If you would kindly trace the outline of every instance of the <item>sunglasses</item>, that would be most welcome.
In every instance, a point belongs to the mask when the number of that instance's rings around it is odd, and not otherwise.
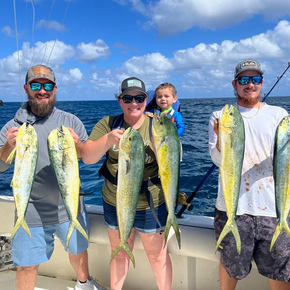
[[[124,103],[128,104],[131,103],[132,103],[133,99],[134,99],[136,103],[143,103],[145,101],[146,97],[145,95],[138,95],[134,96],[128,95],[124,95],[121,97],[119,98],[122,99]]]
[[[250,80],[251,80],[254,85],[258,85],[262,83],[263,77],[261,76],[242,76],[238,77],[234,80],[237,80],[240,85],[245,85],[249,84]]]
[[[30,86],[32,91],[38,91],[43,87],[45,91],[53,91],[53,90],[55,86],[55,84],[51,83],[44,83],[44,84],[36,82],[32,82],[34,83],[29,83]]]

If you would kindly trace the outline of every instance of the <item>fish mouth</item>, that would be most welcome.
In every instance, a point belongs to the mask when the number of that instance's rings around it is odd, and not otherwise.
[[[63,125],[59,128],[57,128],[58,132],[63,135],[66,134],[64,132]]]
[[[234,110],[232,105],[226,105],[224,109],[224,110],[226,114],[231,114],[233,111]]]
[[[130,127],[128,132],[127,133],[124,137],[126,138],[124,139],[129,139],[131,136],[133,129],[134,128]]]

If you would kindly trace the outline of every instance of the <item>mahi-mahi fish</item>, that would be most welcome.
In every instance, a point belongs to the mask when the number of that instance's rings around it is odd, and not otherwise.
[[[275,193],[276,207],[278,222],[271,242],[270,249],[271,252],[276,241],[282,230],[290,237],[290,230],[287,221],[289,219],[290,211],[290,114],[282,119],[277,128],[275,136],[274,155],[273,167],[274,171]]]
[[[145,152],[144,142],[139,132],[133,128],[129,127],[123,134],[120,140],[119,145],[117,188],[116,199],[116,207],[118,224],[118,228],[120,241],[118,245],[112,253],[110,263],[119,251],[123,250],[127,253],[135,268],[135,260],[133,254],[127,241],[130,235],[134,222],[139,194],[140,192],[143,179]]]
[[[154,145],[157,156],[157,160],[159,169],[159,173],[162,187],[164,193],[165,201],[168,213],[164,235],[164,247],[166,244],[170,228],[173,227],[179,247],[181,248],[180,234],[175,212],[178,197],[179,187],[180,159],[180,142],[177,131],[176,126],[168,116],[162,113],[159,117],[155,112],[153,118],[152,132]]]
[[[34,128],[29,124],[23,123],[19,129],[16,136],[16,145],[14,149],[9,156],[6,162],[11,164],[14,158],[15,158],[14,172],[11,184],[13,191],[17,215],[17,219],[14,227],[11,234],[11,239],[13,238],[19,228],[21,227],[25,230],[29,237],[31,237],[31,233],[25,220],[25,216],[34,180],[38,156],[38,141],[37,134]]]
[[[48,151],[51,164],[56,176],[59,187],[70,222],[66,239],[66,246],[68,249],[69,241],[74,230],[77,229],[89,243],[89,240],[87,234],[77,219],[78,212],[79,196],[80,185],[79,168],[78,159],[74,140],[71,133],[65,126],[61,126],[61,129],[57,128],[51,131],[48,137],[47,144],[48,142]]]
[[[216,244],[216,250],[217,250],[221,242],[228,233],[232,231],[236,242],[237,251],[240,255],[241,249],[241,241],[237,225],[235,220],[239,196],[243,161],[244,157],[245,139],[244,123],[241,115],[237,108],[231,105],[225,105],[221,113],[219,120],[219,136],[221,155],[220,178],[225,202],[226,212],[228,219],[220,235]]]

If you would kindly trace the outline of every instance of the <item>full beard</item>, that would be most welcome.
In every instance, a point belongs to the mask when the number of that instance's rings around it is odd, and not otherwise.
[[[55,94],[50,96],[47,103],[40,103],[36,97],[33,97],[28,94],[28,102],[32,112],[36,115],[42,117],[50,115],[53,110],[53,109],[55,106],[56,100],[56,96]]]
[[[235,94],[240,105],[244,105],[246,107],[250,107],[255,105],[260,102],[261,94],[254,98],[250,98],[239,96],[237,93],[237,91],[235,91]]]

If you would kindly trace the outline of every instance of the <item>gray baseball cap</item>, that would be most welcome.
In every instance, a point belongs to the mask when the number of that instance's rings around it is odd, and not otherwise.
[[[147,96],[148,96],[146,90],[144,82],[138,78],[134,77],[130,77],[125,79],[124,79],[121,84],[119,90],[119,97],[122,95],[124,95],[129,92],[132,91],[138,91],[142,93]]]
[[[235,69],[234,78],[235,78],[241,73],[244,71],[251,70],[259,72],[262,76],[263,74],[263,70],[262,72],[261,64],[257,61],[252,59],[249,59],[242,61],[239,63],[237,65]]]
[[[29,83],[35,79],[37,79],[41,78],[46,79],[54,83],[55,83],[55,76],[53,71],[51,68],[44,65],[38,64],[40,65],[36,65],[29,68],[27,72],[25,82],[26,84]]]

